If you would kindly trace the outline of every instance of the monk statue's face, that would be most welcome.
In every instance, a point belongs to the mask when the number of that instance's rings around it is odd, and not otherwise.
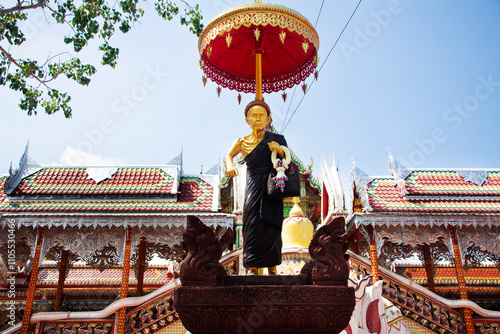
[[[267,113],[267,111],[264,107],[260,106],[257,105],[250,108],[247,113],[246,122],[250,125],[252,129],[261,130],[265,129],[265,126],[270,122],[270,118]]]

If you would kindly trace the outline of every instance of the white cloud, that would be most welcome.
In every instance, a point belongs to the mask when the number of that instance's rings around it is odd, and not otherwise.
[[[102,157],[102,156],[85,152],[73,147],[66,147],[65,151],[62,154],[59,158],[59,163],[52,163],[55,164],[61,164],[67,166],[114,166],[123,164],[122,159],[108,158]]]

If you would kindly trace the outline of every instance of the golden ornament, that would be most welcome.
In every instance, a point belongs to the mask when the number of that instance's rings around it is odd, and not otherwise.
[[[259,40],[260,36],[260,31],[257,27],[254,31],[254,35],[255,35],[257,41]]]
[[[284,31],[282,31],[279,35],[280,41],[281,39],[282,44],[284,44],[286,36],[286,32]]]
[[[305,53],[307,53],[307,51],[309,47],[309,43],[306,41],[305,40],[302,44],[302,47]]]

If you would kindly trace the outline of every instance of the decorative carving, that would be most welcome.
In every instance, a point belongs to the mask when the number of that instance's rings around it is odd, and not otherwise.
[[[163,295],[160,299],[155,299],[127,316],[125,324],[125,333],[129,334],[136,333],[154,333],[176,321],[179,320],[178,316],[176,312],[167,310],[168,299],[171,297],[171,293]]]
[[[187,225],[187,218],[184,216],[147,215],[147,222],[144,216],[137,215],[123,216],[110,216],[98,218],[84,215],[72,216],[61,216],[56,215],[43,217],[43,220],[37,220],[31,216],[21,217],[16,217],[15,223],[18,228],[25,227],[29,229],[33,229],[37,227],[47,227],[51,229],[55,227],[60,227],[65,228],[70,227],[107,228],[122,228],[130,226],[146,227],[151,227],[155,228],[163,226],[176,226],[185,228]],[[208,226],[221,226],[229,228],[233,227],[234,218],[224,214],[220,215],[209,214],[208,216],[201,215],[204,224]],[[8,219],[0,218],[0,225],[7,224]],[[211,194],[208,187],[203,196]]]
[[[373,178],[357,167],[353,157],[351,157],[351,177],[355,190],[360,198],[363,210],[371,210],[371,206],[370,206],[368,197],[367,188],[368,184],[373,180]],[[360,227],[357,224],[356,227]]]
[[[378,255],[378,260],[379,264],[388,269],[391,270],[393,269],[393,265],[395,260],[399,260],[411,257],[415,253],[415,249],[412,246],[403,244],[395,244],[390,241],[386,241],[383,248],[382,248],[379,257]]]
[[[500,270],[500,256],[487,251],[483,250],[479,247],[475,245],[471,245],[473,246],[468,247],[465,253],[464,259],[464,263],[463,267],[466,271],[473,267],[480,267],[483,261],[490,261],[494,263],[496,267]]]
[[[353,288],[335,286],[266,285],[254,286],[241,286],[209,287],[187,287],[183,286],[176,289],[174,299],[174,305],[185,327],[191,332],[196,333],[202,330],[206,333],[236,333],[240,332],[267,333],[278,331],[282,333],[338,333],[348,325],[355,303],[354,292]]]
[[[454,255],[444,243],[442,239],[438,241],[429,245],[430,256],[432,260],[433,276],[436,277],[436,269],[439,262],[446,261],[454,265]],[[420,251],[416,253],[419,259],[423,263],[425,263],[423,251]]]
[[[366,258],[370,258],[370,254],[369,243],[365,240],[358,240],[359,255],[360,255]]]
[[[424,244],[434,244],[441,239],[451,252],[453,252],[453,250],[449,236],[449,230],[443,226],[422,226],[416,225],[403,226],[399,225],[375,225],[376,239],[377,237],[377,250],[378,256],[380,256],[382,248],[386,242],[390,242],[393,244],[401,245],[401,244],[410,246],[417,252],[419,252],[418,246]]]
[[[20,273],[24,273],[28,274],[30,272],[33,261],[32,251],[33,247],[31,247],[25,239],[21,239],[16,242],[15,247],[16,252],[15,261],[15,266],[8,265],[7,271],[12,271]],[[8,263],[8,245],[6,244],[0,247],[0,253],[6,264]]]
[[[117,253],[116,247],[112,246],[107,246],[90,254],[89,254],[81,259],[87,263],[87,264],[93,268],[97,269],[101,272],[107,269],[111,268],[119,263],[120,257]]]
[[[14,267],[4,268],[4,271],[9,272],[16,271],[20,273],[22,272],[27,274],[30,272],[33,261],[33,257],[35,252],[35,247],[37,236],[37,230],[32,228],[26,228],[18,227],[14,233],[16,242],[15,246],[16,254]],[[3,230],[0,234],[0,254],[6,266],[8,265],[8,246],[7,242],[9,233]]]
[[[417,323],[433,331],[442,333],[446,332],[459,333],[465,333],[465,325],[461,314],[455,311],[443,307],[439,304],[423,297],[419,295],[414,291],[398,285],[393,282],[388,282],[384,280],[383,296],[398,306],[404,316],[411,319]]]
[[[462,259],[465,259],[467,249],[471,246],[475,246],[482,250],[491,254],[500,255],[500,240],[497,235],[500,235],[500,226],[496,226],[484,227],[479,226],[475,227],[471,226],[462,226],[462,228],[457,228],[458,241]]]
[[[475,323],[476,328],[476,332],[482,334],[499,333],[500,331],[500,322],[495,322],[491,321],[493,322],[479,322]]]
[[[465,326],[462,315],[459,309],[450,309],[438,301],[419,294],[418,290],[410,289],[399,282],[391,278],[391,276],[386,276],[381,272],[384,284],[382,294],[386,298],[399,308],[403,315],[408,318],[435,333],[465,333]],[[370,263],[359,262],[354,256],[351,259],[351,263],[354,267],[358,267],[358,271],[362,272],[370,270]],[[476,322],[476,329],[481,324]]]
[[[349,267],[347,263],[349,256],[345,254],[348,247],[347,236],[345,233],[345,221],[344,217],[338,217],[319,228],[314,235],[309,247],[309,253],[312,259],[313,267],[311,273],[312,280],[315,285],[340,285],[347,286],[347,281],[349,274]]]
[[[102,254],[98,254],[90,255],[98,251],[109,251],[109,247],[113,246],[115,248],[116,260],[116,264],[121,263],[124,252],[124,245],[125,229],[117,227],[102,228],[86,227],[69,227],[65,228],[61,227],[55,227],[46,231],[42,248],[42,257],[45,257],[48,252],[52,247],[57,246],[61,247],[72,252],[77,256],[81,258],[89,259],[93,256],[102,256]]]
[[[132,231],[132,239],[131,252],[133,253],[137,252],[141,239],[145,239],[149,244],[159,245],[165,245],[171,248],[176,245],[181,245],[182,241],[182,234],[185,230],[185,226],[165,226],[149,227],[143,226],[141,227],[134,227]]]
[[[45,324],[43,331],[44,334],[111,334],[113,325],[111,322],[87,322],[83,322],[71,323],[51,323]]]
[[[60,270],[61,261],[61,257],[63,248],[59,246],[53,246],[49,251],[46,256],[57,263],[58,271]],[[80,259],[77,255],[70,251],[68,251],[68,256],[66,266],[65,276],[67,276],[69,271],[74,263]]]
[[[196,285],[204,286],[213,285],[222,285],[222,278],[226,273],[224,268],[219,262],[222,255],[222,247],[215,234],[212,229],[203,224],[200,219],[194,216],[188,216],[188,226],[186,231],[183,235],[183,248],[187,251],[187,255],[180,267],[180,278],[183,286]]]

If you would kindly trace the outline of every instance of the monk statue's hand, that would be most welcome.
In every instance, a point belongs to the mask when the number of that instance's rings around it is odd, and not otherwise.
[[[269,149],[273,152],[277,152],[277,153],[282,160],[285,156],[283,151],[278,143],[274,141],[272,141],[268,143]]]
[[[231,165],[227,166],[227,170],[226,173],[229,178],[230,178],[234,177],[238,175],[238,171],[237,170],[234,166],[233,164],[229,164]]]

